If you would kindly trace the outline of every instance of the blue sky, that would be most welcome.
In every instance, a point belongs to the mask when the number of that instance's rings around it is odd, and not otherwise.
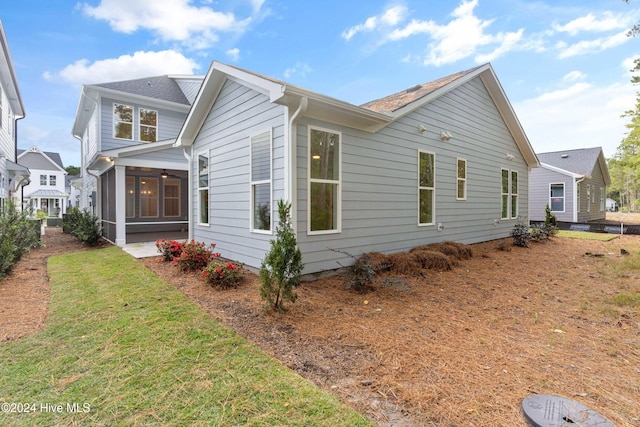
[[[640,38],[629,38],[624,33],[640,19],[640,2],[616,0],[527,1],[523,0],[394,1],[206,0],[23,0],[3,5],[0,13],[15,67],[27,117],[19,122],[19,148],[35,147],[60,153],[65,165],[80,165],[79,142],[70,134],[82,85],[166,74],[205,74],[212,60],[222,61],[355,104],[359,104],[490,61],[536,152],[602,146],[607,157],[612,156],[627,130],[621,114],[634,106],[637,88],[630,83],[633,59],[640,55]]]

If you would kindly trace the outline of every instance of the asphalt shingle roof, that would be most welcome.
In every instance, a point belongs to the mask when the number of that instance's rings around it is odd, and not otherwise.
[[[590,175],[598,161],[598,157],[602,150],[601,147],[590,148],[558,151],[556,152],[538,153],[537,155],[540,162],[572,172],[581,175]]]
[[[174,79],[169,78],[166,74],[162,76],[149,77],[138,79],[97,84],[95,86],[123,92],[181,104],[190,105],[188,100]]]

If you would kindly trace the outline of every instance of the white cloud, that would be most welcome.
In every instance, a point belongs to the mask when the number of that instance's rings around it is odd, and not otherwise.
[[[596,86],[582,81],[566,88],[545,93],[537,97],[514,104],[514,108],[536,152],[546,152],[567,149],[594,147],[602,147],[606,157],[612,156],[627,130],[625,126],[628,120],[620,117],[623,112],[634,104],[635,88],[629,83],[622,82],[603,86]]]
[[[225,52],[228,57],[234,62],[239,60],[240,56],[240,50],[237,48],[233,48],[231,49],[230,49]]]
[[[590,13],[590,14],[573,20],[564,25],[554,24],[553,29],[559,32],[565,32],[573,36],[581,32],[604,32],[613,30],[628,29],[630,22],[628,16],[618,15],[614,15],[610,12],[604,12],[601,17],[597,17]]]
[[[494,20],[482,20],[474,14],[474,9],[478,4],[478,0],[465,0],[451,14],[452,20],[443,26],[433,21],[412,20],[403,28],[396,28],[388,34],[388,41],[395,41],[422,34],[428,35],[431,41],[428,45],[427,53],[423,61],[425,65],[433,65],[438,66],[454,62],[475,55],[476,62],[488,62],[516,48],[520,44],[523,37],[523,29],[513,32],[500,32],[496,34],[490,34],[485,32]],[[483,47],[494,47],[488,54],[477,52]]]
[[[50,81],[61,81],[76,86],[83,84],[134,79],[148,76],[170,74],[192,74],[200,67],[194,61],[173,50],[167,50],[156,52],[136,52],[132,55],[123,55],[119,57],[95,61],[91,63],[86,59],[81,59],[67,66],[57,73],[45,72],[43,77]]]
[[[288,68],[283,72],[284,77],[288,79],[295,75],[305,78],[312,70],[312,69],[307,63],[298,62],[293,66]]]
[[[563,77],[563,81],[566,82],[572,82],[585,79],[587,75],[580,71],[575,70],[568,73],[564,76]]]
[[[626,30],[610,36],[591,40],[585,40],[572,44],[568,44],[565,42],[561,42],[556,45],[556,47],[559,51],[559,58],[562,59],[580,55],[602,51],[628,42],[630,39],[626,34]]]
[[[344,39],[349,40],[358,33],[367,32],[384,29],[395,26],[404,20],[407,14],[407,8],[403,5],[395,5],[388,8],[378,15],[367,18],[364,23],[353,26],[343,31],[342,36]]]
[[[159,1],[137,0],[101,0],[99,5],[94,7],[85,3],[80,5],[81,10],[87,15],[97,19],[107,21],[114,31],[130,34],[140,29],[148,30],[164,41],[176,41],[195,49],[203,49],[211,46],[218,41],[220,32],[243,32],[253,19],[249,17],[240,19],[230,12],[223,12],[217,11],[207,6],[198,7],[190,5],[191,0],[165,0]],[[253,13],[258,13],[265,0],[252,0]]]

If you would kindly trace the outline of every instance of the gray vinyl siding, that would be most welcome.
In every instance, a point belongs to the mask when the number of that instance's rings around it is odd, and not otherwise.
[[[202,84],[202,79],[198,79],[196,80],[192,79],[188,79],[176,78],[176,82],[184,94],[188,101],[192,104],[194,101]]]
[[[250,176],[249,171],[250,137],[270,129],[273,133],[272,218],[277,218],[277,200],[284,198],[284,107],[271,104],[267,96],[234,82],[226,81],[193,145],[192,177],[193,195],[193,239],[216,244],[216,249],[223,257],[243,262],[249,266],[258,267],[269,248],[269,241],[273,238],[272,234],[251,233],[250,228]],[[198,225],[198,158],[202,154],[209,157],[209,226]]]
[[[408,250],[418,245],[448,240],[471,243],[507,237],[518,219],[501,220],[501,168],[517,171],[519,180],[519,216],[528,217],[528,168],[495,105],[480,79],[476,78],[389,125],[373,134],[314,120],[301,119],[297,127],[297,220],[298,242],[303,254],[306,273],[335,269],[353,262],[350,258],[329,249],[343,250],[355,256],[372,251],[388,253]],[[309,124],[342,132],[342,233],[307,235],[307,131]],[[418,149],[435,153],[435,225],[418,226]],[[467,200],[456,200],[457,157],[467,160]],[[448,141],[439,140],[440,131],[449,131],[453,137]],[[419,123],[428,129],[423,135],[417,131]],[[511,161],[506,159],[507,152],[516,157]],[[438,231],[438,223],[442,224],[442,230]]]
[[[564,183],[565,189],[565,207],[564,212],[551,211],[558,221],[567,222],[573,222],[574,202],[574,185],[575,179],[571,176],[542,167],[531,170],[530,179],[530,195],[529,200],[530,220],[535,221],[545,221],[545,208],[550,202],[550,185]],[[581,189],[581,198],[583,203],[581,205],[581,211],[586,214],[586,185],[583,181]]]
[[[103,151],[141,144],[148,144],[139,140],[139,108],[157,111],[157,140],[161,141],[175,138],[178,134],[186,118],[187,113],[180,112],[164,109],[151,105],[145,105],[106,98],[101,98],[101,146],[99,150]],[[129,105],[134,107],[133,122],[133,140],[120,139],[114,138],[113,127],[113,107],[114,103]]]
[[[606,213],[606,187],[602,173],[598,163],[596,163],[590,177],[584,180],[582,184],[582,198],[584,198],[584,207],[582,207],[579,216],[579,221],[591,221],[605,219]],[[594,193],[593,202],[589,201],[590,205],[590,212],[587,212],[586,206],[586,185],[591,184],[592,192]],[[605,188],[605,211],[600,210],[600,188]]]

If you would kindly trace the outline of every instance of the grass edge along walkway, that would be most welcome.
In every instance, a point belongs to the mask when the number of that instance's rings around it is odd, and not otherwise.
[[[180,292],[159,278],[119,248],[111,248],[50,257],[48,266],[52,298],[46,327],[43,332],[12,342],[0,343],[0,425],[85,425],[98,426],[199,425],[229,426],[242,425],[265,426],[279,425],[296,426],[369,426],[370,422],[334,397],[321,390],[212,318]]]

